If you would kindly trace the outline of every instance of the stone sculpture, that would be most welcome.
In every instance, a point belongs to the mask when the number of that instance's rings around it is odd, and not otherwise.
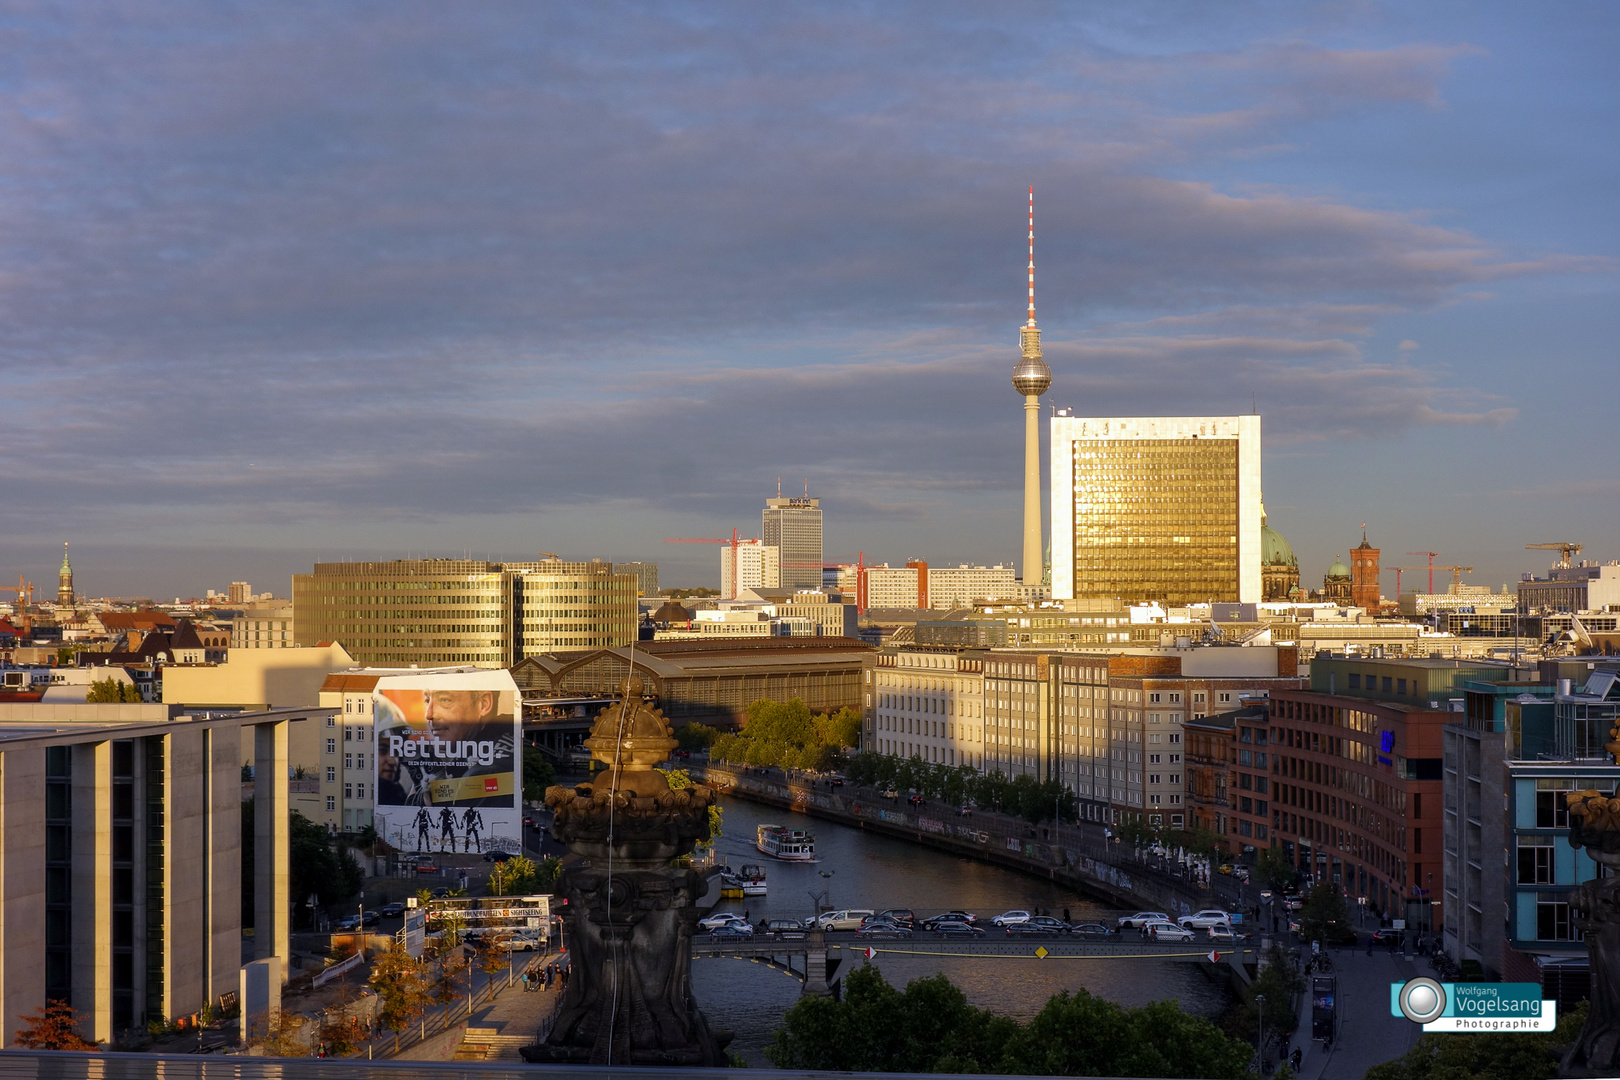
[[[544,801],[555,811],[554,834],[585,862],[563,874],[558,890],[567,901],[566,934],[574,969],[547,1040],[522,1052],[529,1061],[601,1065],[723,1067],[727,1037],[711,1031],[690,990],[691,938],[697,915],[693,905],[706,888],[702,876],[675,861],[709,836],[709,812],[715,794],[702,785],[672,791],[665,776],[654,769],[677,745],[663,713],[641,702],[639,686],[632,684],[623,702],[602,712],[585,745],[606,770],[591,783],[548,788]]]
[[[1610,875],[1580,884],[1569,896],[1574,924],[1583,932],[1588,949],[1591,980],[1589,1015],[1579,1037],[1563,1058],[1559,1074],[1570,1078],[1620,1075],[1620,875],[1620,820],[1620,790],[1610,795],[1591,790],[1567,792],[1571,845],[1585,848],[1598,863],[1607,867]],[[1620,742],[1610,742],[1607,749],[1620,755]]]

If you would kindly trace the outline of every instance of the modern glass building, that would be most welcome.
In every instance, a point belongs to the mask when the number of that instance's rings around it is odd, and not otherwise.
[[[822,584],[823,544],[823,519],[818,498],[800,497],[767,499],[767,505],[762,514],[762,538],[764,545],[779,549],[779,587],[786,589],[818,589]]]
[[[1213,601],[1258,602],[1261,598],[1260,416],[1156,418],[1083,418],[1061,415],[1052,418],[1052,596],[1058,599],[1103,598],[1183,604]]]

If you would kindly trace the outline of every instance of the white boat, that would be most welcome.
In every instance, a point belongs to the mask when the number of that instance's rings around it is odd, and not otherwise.
[[[785,861],[815,861],[814,836],[809,832],[772,824],[758,825],[756,847],[763,853]]]
[[[736,875],[744,896],[762,896],[767,894],[766,868],[759,865],[744,865]]]

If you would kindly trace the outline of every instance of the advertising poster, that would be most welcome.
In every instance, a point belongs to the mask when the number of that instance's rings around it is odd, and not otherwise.
[[[388,677],[379,681],[373,693],[376,816],[378,832],[403,852],[477,854],[494,850],[521,851],[521,734],[517,688],[507,671],[482,671]]]

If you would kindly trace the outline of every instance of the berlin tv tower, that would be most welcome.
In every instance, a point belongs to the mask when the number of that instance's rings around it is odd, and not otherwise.
[[[1050,387],[1051,370],[1042,357],[1040,331],[1036,325],[1034,293],[1033,229],[1033,187],[1029,188],[1029,206],[1028,318],[1020,334],[1021,359],[1016,365],[1012,374],[1013,386],[1024,398],[1025,424],[1025,448],[1022,581],[1025,586],[1039,586],[1044,569],[1040,499],[1041,486],[1038,412],[1040,395]]]

